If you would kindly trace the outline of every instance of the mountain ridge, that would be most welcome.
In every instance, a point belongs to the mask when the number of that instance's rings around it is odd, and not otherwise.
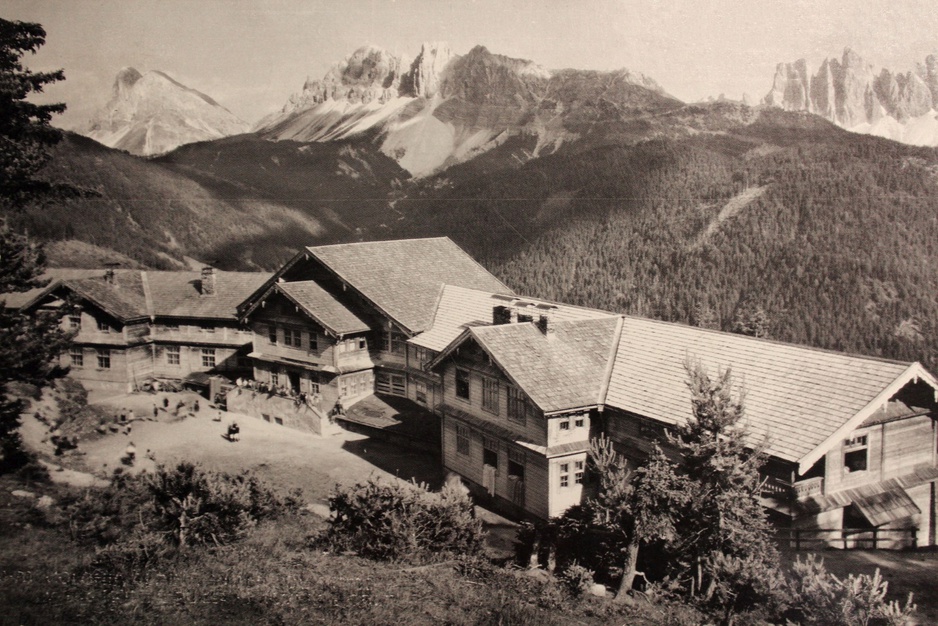
[[[243,133],[249,131],[249,126],[206,94],[182,84],[158,69],[142,73],[133,68],[125,67],[118,72],[113,85],[111,99],[94,116],[82,133],[106,146],[126,151],[139,156],[151,156],[165,153],[181,145]]]

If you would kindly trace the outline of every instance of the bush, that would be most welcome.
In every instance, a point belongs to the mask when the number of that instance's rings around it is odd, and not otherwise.
[[[594,572],[582,566],[577,563],[573,563],[560,574],[560,577],[572,595],[577,596],[583,595],[589,591],[594,582]]]
[[[458,488],[446,486],[438,493],[429,493],[423,485],[371,480],[346,488],[338,487],[329,500],[331,510],[334,514],[324,540],[336,551],[354,551],[369,558],[383,560],[434,561],[453,555],[475,555],[481,550],[483,537],[481,522],[475,518],[472,502],[466,493]]]
[[[885,598],[889,584],[883,580],[878,568],[872,576],[864,574],[856,575],[851,574],[845,579],[840,579],[827,571],[822,559],[816,559],[814,555],[810,555],[803,561],[799,558],[792,567],[792,577],[788,584],[792,607],[787,616],[789,620],[804,625],[865,626],[869,625],[900,626],[911,624],[915,607],[910,593],[904,606],[895,601],[887,602]]]
[[[189,545],[206,544],[220,545],[236,540],[258,521],[298,508],[299,500],[295,495],[285,498],[280,497],[248,472],[235,475],[207,471],[192,463],[180,463],[174,467],[158,466],[153,474],[144,473],[137,475],[115,472],[111,484],[104,489],[86,491],[68,506],[69,527],[74,537],[106,546],[125,541],[138,541],[144,534],[157,533],[183,550]]]

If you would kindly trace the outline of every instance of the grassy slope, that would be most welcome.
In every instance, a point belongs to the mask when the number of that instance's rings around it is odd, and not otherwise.
[[[163,268],[178,267],[186,255],[229,268],[275,268],[303,245],[362,235],[357,229],[375,226],[384,220],[391,180],[405,175],[393,162],[372,150],[332,144],[305,146],[291,142],[273,143],[246,136],[186,146],[157,160],[146,160],[107,148],[86,138],[69,134],[57,148],[45,175],[53,180],[70,182],[84,188],[99,191],[98,197],[46,204],[14,219],[16,225],[45,240],[76,240],[113,250],[143,264]]]
[[[611,620],[639,625],[699,622],[695,613],[679,606],[617,607],[607,600],[588,598],[581,601],[568,599],[558,588],[479,562],[464,568],[454,563],[414,568],[399,564],[380,564],[355,557],[326,554],[310,545],[309,538],[323,526],[316,516],[289,517],[261,525],[239,544],[208,550],[194,550],[185,557],[168,559],[131,574],[89,567],[95,549],[77,544],[8,491],[21,485],[0,478],[0,620],[0,624],[170,624],[295,624],[535,624],[542,626],[571,623],[602,624]]]

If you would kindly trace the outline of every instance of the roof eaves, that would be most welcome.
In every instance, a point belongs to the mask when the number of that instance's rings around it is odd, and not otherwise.
[[[490,325],[483,327],[471,327],[466,330],[475,339],[478,344],[498,368],[518,389],[522,390],[529,400],[533,403],[544,413],[548,413],[548,409],[539,404],[531,395],[529,391],[525,389],[523,385],[518,382],[507,369],[495,356],[490,347],[486,345],[484,341],[475,330],[478,328],[492,328]],[[551,409],[550,413],[559,413],[569,411],[569,407],[562,409]]]
[[[351,332],[360,332],[358,331],[339,330],[328,324],[311,310],[296,299],[278,284],[274,286],[277,292],[281,294],[310,317],[314,321],[321,326],[328,332],[337,338],[346,333]]]
[[[150,321],[155,321],[155,311],[153,303],[152,296],[149,285],[148,277],[146,271],[141,271],[140,275],[141,279],[142,287],[144,294],[146,308]]]
[[[427,371],[435,369],[440,364],[469,337],[471,328],[467,328],[461,332],[458,336],[435,357],[427,363],[426,367]]]
[[[804,473],[819,459],[832,449],[837,443],[858,427],[871,415],[880,408],[896,393],[911,380],[923,379],[938,392],[938,383],[932,375],[918,362],[914,362],[864,407],[810,452],[799,460],[799,473]]]
[[[280,277],[303,257],[308,259],[309,247],[306,247],[298,252],[267,280],[250,294],[240,303],[236,307],[236,316],[240,322],[255,308],[256,303],[255,296],[262,294],[258,299],[263,299],[266,295],[266,291],[273,285],[277,284]],[[249,310],[245,310],[242,314],[242,308],[247,306]]]

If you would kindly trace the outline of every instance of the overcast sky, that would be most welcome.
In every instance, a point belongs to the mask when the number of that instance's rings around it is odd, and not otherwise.
[[[623,67],[648,74],[679,99],[691,101],[722,94],[738,99],[745,91],[757,102],[769,91],[776,63],[805,57],[814,68],[826,56],[839,56],[847,45],[875,65],[906,72],[930,53],[938,53],[938,0],[0,0],[0,18],[40,22],[47,30],[47,46],[26,61],[34,70],[65,68],[66,82],[49,88],[49,97],[70,106],[59,124],[72,128],[108,99],[115,74],[124,66],[164,71],[182,83],[207,94],[250,123],[281,107],[291,93],[299,90],[307,76],[317,78],[359,46],[369,44],[415,56],[422,41],[446,41],[458,55],[481,43],[493,52],[530,59],[549,68],[614,69]]]

